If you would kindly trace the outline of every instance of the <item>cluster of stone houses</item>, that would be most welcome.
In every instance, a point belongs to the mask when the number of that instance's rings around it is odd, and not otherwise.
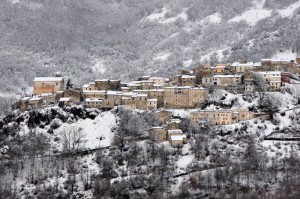
[[[205,65],[201,67],[194,70],[197,79],[204,87],[215,86],[231,91],[239,92],[240,93],[247,92],[251,92],[255,91],[256,87],[255,76],[261,76],[262,78],[268,86],[268,91],[278,91],[282,85],[286,83],[290,83],[291,74],[300,74],[300,64],[292,60],[282,60],[262,59],[261,62],[237,62],[230,64],[225,64],[213,66]]]
[[[252,92],[256,90],[255,76],[260,76],[263,81],[268,85],[268,90],[273,91],[279,90],[283,83],[290,83],[291,74],[299,74],[300,70],[299,57],[295,60],[282,60],[262,59],[261,62],[237,62],[230,64],[218,64],[214,66],[207,64],[195,68],[191,71],[182,70],[181,74],[173,76],[169,78],[159,77],[144,76],[135,81],[124,83],[119,80],[113,80],[105,79],[97,80],[84,85],[80,88],[70,89],[64,89],[64,78],[60,76],[52,77],[36,77],[34,80],[34,94],[30,97],[24,97],[21,101],[21,109],[23,110],[39,108],[53,104],[59,104],[63,106],[67,106],[71,104],[84,104],[85,107],[94,108],[110,109],[116,106],[121,106],[132,109],[151,110],[155,110],[159,108],[176,108],[180,109],[187,108],[192,109],[198,107],[206,101],[208,93],[208,88],[215,87],[242,93],[247,92]]]
[[[183,147],[183,145],[187,143],[187,138],[180,128],[180,124],[181,120],[177,118],[177,119],[172,118],[172,112],[165,110],[159,110],[154,113],[155,114],[155,118],[158,120],[161,125],[159,126],[152,127],[149,131],[149,135],[150,139],[158,143],[169,141],[170,145],[174,148],[179,148]]]
[[[169,109],[194,109],[198,108],[206,101],[208,94],[208,90],[215,87],[240,93],[251,92],[256,90],[256,82],[257,76],[268,85],[268,90],[273,91],[279,90],[282,85],[291,81],[291,74],[300,75],[300,57],[295,60],[280,60],[264,59],[257,63],[251,62],[237,62],[230,64],[218,64],[214,66],[207,64],[195,68],[191,71],[183,70],[179,74],[169,78],[159,77],[144,76],[134,81],[126,83],[116,80],[102,79],[87,83],[80,88],[71,88],[65,89],[65,83],[64,78],[59,75],[52,77],[36,77],[34,80],[34,94],[29,97],[25,97],[20,100],[20,109],[24,110],[41,108],[57,104],[63,107],[73,104],[82,104],[88,108],[112,109],[116,106],[120,106],[131,109],[150,110],[155,110],[164,108]],[[196,110],[190,113],[190,117],[193,122],[201,122],[207,120],[216,125],[226,125],[253,118],[253,114],[247,110],[243,109],[235,110],[220,110],[212,111]],[[186,138],[179,129],[170,129],[166,123],[167,127],[156,127],[150,130],[154,135],[159,132],[160,136],[154,136],[156,140],[161,141],[169,140],[172,146],[176,147],[181,146],[185,143]]]

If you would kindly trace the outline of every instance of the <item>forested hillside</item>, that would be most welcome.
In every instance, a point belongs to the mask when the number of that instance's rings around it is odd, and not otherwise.
[[[196,66],[202,62],[233,61],[240,59],[246,59],[255,61],[275,55],[279,52],[291,54],[295,49],[297,37],[299,33],[299,12],[300,2],[296,0],[287,0],[283,1],[271,0],[262,1],[240,0],[209,1],[203,0],[177,1],[157,0],[150,1],[118,0],[111,1],[103,0],[54,0],[50,1],[42,0],[2,0],[0,4],[0,83],[2,92],[16,92],[23,93],[22,88],[32,87],[32,81],[35,76],[42,76],[51,75],[55,71],[62,71],[66,77],[73,77],[73,82],[78,85],[90,80],[103,77],[126,79],[133,78],[143,74],[156,74],[165,75],[174,74],[178,68]]]

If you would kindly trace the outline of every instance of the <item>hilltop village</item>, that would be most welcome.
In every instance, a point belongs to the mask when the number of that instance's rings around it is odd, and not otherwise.
[[[202,65],[191,70],[183,70],[177,75],[168,78],[160,77],[143,76],[135,81],[125,83],[118,80],[101,79],[85,84],[80,88],[74,88],[69,80],[66,83],[64,77],[57,73],[54,77],[36,77],[34,80],[34,93],[30,96],[26,96],[20,100],[20,108],[22,111],[43,108],[56,105],[61,107],[65,107],[77,104],[81,104],[88,108],[97,108],[105,110],[112,109],[117,106],[129,109],[135,109],[147,111],[154,111],[160,121],[163,125],[149,129],[150,137],[158,142],[169,141],[172,147],[182,147],[186,142],[186,137],[179,128],[180,119],[172,117],[172,113],[167,109],[192,109],[189,116],[191,121],[197,123],[208,121],[215,125],[226,125],[252,119],[256,116],[254,113],[243,107],[233,109],[201,110],[202,105],[207,101],[209,93],[214,89],[223,89],[234,94],[247,94],[255,92],[274,91],[279,91],[284,84],[290,84],[292,78],[296,79],[300,73],[300,57],[295,60],[282,60],[262,59],[261,62],[247,62],[241,61],[228,64],[217,64],[213,66],[209,64]],[[298,83],[295,79],[294,83]]]

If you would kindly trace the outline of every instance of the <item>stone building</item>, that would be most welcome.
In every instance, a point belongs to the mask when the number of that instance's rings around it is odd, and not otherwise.
[[[282,84],[288,83],[289,85],[291,83],[290,79],[291,81],[291,74],[288,72],[281,72],[281,80]]]
[[[212,72],[210,69],[200,67],[196,67],[198,68],[193,69],[196,79],[196,84],[198,85],[202,84],[202,78],[204,77],[208,77],[212,76],[213,73]]]
[[[32,109],[33,110],[41,108],[43,104],[43,99],[40,97],[33,97],[29,99],[28,102],[28,109]]]
[[[210,67],[210,70],[215,74],[224,74],[226,66],[226,65],[221,64],[223,65],[218,65]]]
[[[150,139],[155,141],[158,142],[158,143],[163,142],[167,140],[167,132],[165,128],[161,127],[152,127],[149,131],[149,137]]]
[[[97,90],[105,90],[105,91],[110,89],[110,81],[107,79],[101,79],[99,80],[95,80],[95,86]]]
[[[247,63],[239,62],[235,62],[233,63],[232,63],[231,67],[232,67],[235,73],[243,73],[247,70],[254,70],[254,63],[252,62],[245,62]]]
[[[185,143],[186,145],[187,141],[186,135],[182,135],[184,134],[180,135],[174,135],[170,136],[169,140],[171,147],[176,148],[182,148]]]
[[[281,72],[279,71],[263,71],[259,72],[255,72],[260,75],[261,75],[262,78],[269,84],[270,88],[270,90],[274,91],[276,90],[280,90],[281,84]]]
[[[164,105],[164,89],[152,89],[148,91],[148,98],[151,99],[157,99],[157,106],[158,108],[162,108]]]
[[[21,99],[20,102],[20,107],[21,111],[23,111],[27,110],[29,105],[29,101],[30,97],[25,97]]]
[[[105,99],[106,95],[106,91],[104,90],[83,90],[83,96],[84,100],[86,98],[97,98],[95,99],[100,98]]]
[[[237,85],[242,83],[242,75],[238,74],[234,74],[236,75],[215,75],[211,77],[205,77],[201,80],[203,80],[202,84],[205,85],[213,85],[226,86],[233,85],[233,84]]]
[[[136,97],[136,108],[142,110],[147,110],[147,94],[138,94]]]
[[[164,107],[167,108],[195,108],[203,103],[204,103],[207,98],[208,93],[207,89],[203,88],[182,87],[165,87],[164,92]]]
[[[60,98],[59,101],[59,106],[61,107],[65,107],[70,106],[71,102],[71,99],[68,97],[62,97],[64,98]]]
[[[181,84],[182,86],[186,86],[195,87],[196,83],[196,77],[191,75],[182,75],[181,78]]]
[[[90,98],[86,98],[84,102],[84,106],[88,108],[101,108],[102,100],[103,99]]]
[[[151,77],[148,79],[154,83],[152,84],[160,85],[164,85],[165,83],[165,78],[161,77]]]
[[[122,100],[123,94],[121,91],[107,91],[106,98],[107,99],[111,99],[113,100],[115,105],[117,106],[122,104]]]
[[[45,93],[55,93],[58,91],[63,91],[64,89],[64,78],[62,77],[36,77],[34,80],[34,95],[39,95]]]
[[[163,110],[159,110],[155,112],[154,115],[155,118],[159,123],[164,124],[172,118],[172,113],[171,111]]]
[[[65,91],[64,89],[62,96],[65,98],[70,98],[70,102],[75,104],[79,104],[81,101],[81,91],[78,89],[66,89]]]
[[[169,130],[173,130],[181,128],[180,127],[181,120],[179,119],[173,119],[169,120],[166,124],[167,124],[167,129]]]
[[[110,86],[109,90],[116,91],[120,91],[121,89],[121,81],[119,80],[110,80]]]
[[[37,96],[43,99],[43,104],[55,104],[56,102],[56,95],[58,94],[54,93],[42,93],[44,94],[39,94],[41,95]]]
[[[91,82],[87,84],[85,84],[82,86],[82,90],[96,90],[95,83],[96,82]]]
[[[224,109],[220,110],[202,110],[194,111],[190,113],[190,117],[191,121],[197,123],[207,121],[205,122],[210,122],[215,125],[226,125],[239,122],[242,121],[253,119],[254,117],[253,113],[246,109],[233,109],[227,110]]]
[[[156,110],[157,108],[157,99],[147,99],[147,109],[150,110]]]

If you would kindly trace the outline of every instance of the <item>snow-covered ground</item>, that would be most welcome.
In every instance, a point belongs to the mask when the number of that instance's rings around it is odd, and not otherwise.
[[[155,21],[163,24],[175,22],[178,18],[180,18],[184,20],[187,20],[188,18],[186,11],[188,9],[185,9],[180,13],[176,16],[167,18],[165,15],[169,12],[171,11],[164,7],[161,12],[157,13],[155,13],[151,14],[145,18],[146,20]]]
[[[162,61],[166,60],[171,54],[170,52],[162,52],[155,54],[153,60],[157,60]]]
[[[270,17],[273,11],[273,10],[266,9],[263,7],[265,1],[263,0],[261,1],[255,1],[254,7],[253,7],[248,10],[247,10],[241,14],[236,16],[229,20],[229,22],[238,22],[242,20],[244,20],[250,24],[250,25],[254,25],[259,21],[266,18]],[[293,16],[295,10],[299,8],[300,6],[300,1],[299,1],[295,3],[294,3],[283,9],[274,10],[276,11],[283,17],[289,17]]]
[[[279,14],[281,14],[283,18],[284,17],[291,17],[294,13],[294,11],[300,7],[300,1],[295,2],[294,4],[292,4],[286,8],[284,9],[278,10]]]
[[[216,12],[216,13],[210,15],[202,19],[199,24],[201,25],[213,23],[221,23],[222,19],[222,17],[220,13]]]
[[[271,59],[278,60],[295,60],[297,56],[297,53],[296,52],[292,52],[292,50],[286,50],[288,51],[279,52],[271,57]]]
[[[80,119],[76,122],[71,124],[65,123],[56,130],[55,133],[56,135],[61,136],[63,132],[65,132],[72,129],[72,127],[79,128],[83,129],[81,131],[84,136],[84,140],[83,147],[85,149],[94,149],[96,148],[110,146],[113,140],[114,134],[112,131],[112,128],[116,127],[116,117],[112,112],[108,111],[109,112],[103,112],[97,116],[94,120],[88,119],[90,118],[84,119]]]

